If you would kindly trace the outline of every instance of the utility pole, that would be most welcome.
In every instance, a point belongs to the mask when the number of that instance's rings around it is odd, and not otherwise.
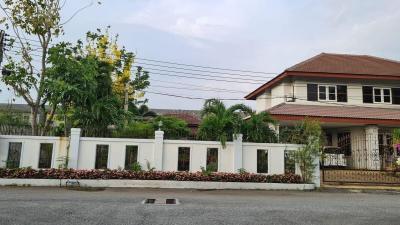
[[[4,30],[0,30],[0,66],[3,60],[3,57],[5,45],[5,37],[6,35]]]

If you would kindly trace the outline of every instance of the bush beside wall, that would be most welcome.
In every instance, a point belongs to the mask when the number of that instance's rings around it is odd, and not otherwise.
[[[22,168],[18,169],[0,169],[0,178],[6,178],[39,179],[117,179],[140,180],[162,180],[185,181],[203,181],[226,182],[244,182],[267,183],[302,183],[299,175],[292,174],[278,175],[268,175],[244,173],[241,174],[237,173],[227,173],[217,172],[209,174],[204,174],[201,172],[189,173],[191,172],[172,172],[150,171],[144,171],[138,172],[123,170],[84,170],[62,169],[52,169],[36,170],[29,168]]]

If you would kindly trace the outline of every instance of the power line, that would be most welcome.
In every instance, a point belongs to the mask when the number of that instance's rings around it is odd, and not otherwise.
[[[22,41],[31,41],[33,42],[42,43],[38,40],[36,40],[24,37],[20,37]],[[17,36],[8,34],[9,36],[17,39],[19,38]]]
[[[223,68],[218,67],[204,66],[189,64],[179,63],[175,62],[158,60],[150,59],[145,58],[135,57],[137,59],[146,61],[162,63],[169,64],[184,66],[196,67],[201,68],[210,69],[223,70],[228,71],[243,72],[259,74],[278,74],[276,73],[262,72],[258,71],[244,70],[235,69]]]
[[[214,92],[219,92],[236,93],[248,93],[243,91],[243,92],[231,90],[221,90],[209,89],[193,88],[177,87],[168,86],[156,85],[150,85],[150,87],[156,87],[169,89],[184,90],[195,90],[199,91]]]
[[[165,80],[152,79],[154,78],[150,77],[150,80],[153,81],[165,83],[175,84],[187,86],[199,87],[206,88],[212,88],[216,90],[227,91],[235,91],[233,90],[221,88],[217,88],[208,86],[197,85],[189,83],[179,82],[163,81]],[[237,92],[247,93],[249,92],[241,91],[237,90]]]
[[[269,78],[268,76],[264,76],[254,75],[245,74],[229,73],[216,71],[206,70],[202,70],[194,69],[179,67],[171,66],[156,64],[140,62],[137,62],[137,64],[152,66],[168,68],[173,69],[184,70],[189,71],[202,72],[209,73],[222,74],[236,76],[257,77],[255,78]]]
[[[245,82],[245,81],[240,82],[231,80],[216,79],[206,78],[198,77],[194,77],[179,75],[165,74],[161,73],[157,73],[149,71],[151,73],[149,74],[154,74],[162,76],[178,77],[183,78],[194,79],[203,80],[216,81],[221,82],[236,83],[240,83],[245,84],[243,83],[250,84],[255,84],[259,85],[264,83]]]
[[[229,77],[223,76],[211,75],[205,74],[201,74],[185,72],[178,71],[164,70],[152,68],[143,68],[147,71],[152,70],[163,72],[173,73],[189,75],[200,76],[210,77],[215,78],[221,78],[228,79],[241,80],[248,81],[263,82],[264,84],[265,80],[258,80],[246,78]]]
[[[5,51],[12,52],[18,55],[23,56],[22,52],[17,51],[13,50],[7,50]],[[34,54],[30,52],[29,53],[28,55],[30,56],[43,57],[40,55]]]
[[[160,95],[174,97],[178,98],[182,98],[194,100],[206,100],[211,98],[196,97],[188,96],[177,95],[175,94],[165,93],[149,91],[146,91],[144,92],[158,95]],[[242,98],[241,99],[237,98],[219,98],[217,99],[224,100],[230,100],[235,101],[239,100],[242,101],[246,101],[246,99]]]

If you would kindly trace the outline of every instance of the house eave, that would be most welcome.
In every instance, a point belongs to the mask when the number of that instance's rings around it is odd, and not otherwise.
[[[274,87],[280,82],[287,77],[291,76],[296,77],[302,77],[323,78],[334,78],[338,79],[339,78],[352,79],[375,80],[393,80],[400,81],[400,75],[387,75],[365,74],[353,74],[335,73],[315,72],[293,71],[285,71],[274,78],[244,97],[247,100],[256,100],[256,98],[270,88]]]
[[[380,119],[358,118],[354,118],[332,117],[313,116],[295,115],[289,115],[275,114],[271,114],[271,116],[275,119],[279,121],[298,121],[307,118],[318,120],[319,122],[332,123],[339,123],[354,124],[361,125],[372,124],[390,126],[400,126],[400,120]]]

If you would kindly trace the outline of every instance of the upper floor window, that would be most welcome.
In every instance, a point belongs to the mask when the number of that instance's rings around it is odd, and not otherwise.
[[[347,102],[347,86],[345,85],[331,85],[319,84],[321,85],[315,84],[307,84],[307,100],[310,101],[332,101],[343,102]]]
[[[400,88],[387,88],[368,86],[364,86],[362,87],[363,97],[363,103],[370,103],[389,104],[400,104]]]
[[[387,88],[378,88],[374,87],[373,90],[373,95],[374,103],[391,103],[391,89]]]
[[[319,85],[318,91],[319,95],[319,100],[324,101],[336,101],[336,95],[337,91],[336,90],[336,86],[333,86]]]

